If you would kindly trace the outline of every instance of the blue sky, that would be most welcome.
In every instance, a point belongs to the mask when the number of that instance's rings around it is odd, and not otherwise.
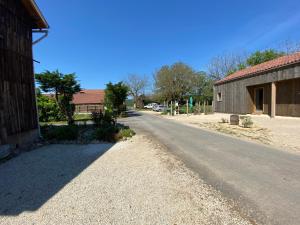
[[[34,47],[34,58],[42,63],[34,65],[36,72],[59,69],[62,73],[70,73],[75,72],[83,88],[104,88],[106,83],[120,81],[131,73],[145,74],[150,76],[163,65],[181,61],[186,63],[198,70],[206,70],[207,65],[212,57],[225,52],[231,52],[250,51],[278,46],[284,41],[300,42],[300,7],[299,0],[250,0],[246,1],[238,0],[146,0],[70,0],[66,1],[56,0],[36,0],[43,13],[50,25],[50,36]]]

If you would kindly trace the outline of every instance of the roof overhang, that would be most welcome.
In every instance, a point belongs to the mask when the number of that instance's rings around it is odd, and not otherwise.
[[[41,11],[40,10],[34,0],[22,0],[22,2],[25,7],[30,15],[33,19],[35,23],[33,29],[48,29],[49,27],[49,26]]]

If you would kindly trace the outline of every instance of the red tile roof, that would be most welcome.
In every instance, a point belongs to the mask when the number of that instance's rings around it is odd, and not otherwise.
[[[83,90],[73,96],[73,102],[75,105],[82,104],[103,104],[104,102],[104,98],[105,94],[104,90]]]
[[[271,70],[276,69],[289,65],[297,63],[300,63],[300,52],[298,52],[293,54],[284,56],[278,58],[261,64],[238,71],[234,73],[215,83],[216,85],[224,83],[230,81],[255,75],[260,74],[258,73],[266,72]]]

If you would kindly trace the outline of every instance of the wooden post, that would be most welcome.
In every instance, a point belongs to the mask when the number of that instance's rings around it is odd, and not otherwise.
[[[206,114],[206,101],[204,101],[204,114]]]
[[[171,101],[171,117],[173,114],[173,101]]]
[[[189,113],[188,106],[188,99],[186,102],[186,107],[187,117]]]
[[[272,82],[271,87],[271,116],[273,119],[276,115],[276,83],[274,82]]]

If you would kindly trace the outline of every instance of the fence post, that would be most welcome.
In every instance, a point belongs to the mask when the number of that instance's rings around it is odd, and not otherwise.
[[[189,113],[188,108],[188,99],[186,102],[186,109],[187,117]]]

